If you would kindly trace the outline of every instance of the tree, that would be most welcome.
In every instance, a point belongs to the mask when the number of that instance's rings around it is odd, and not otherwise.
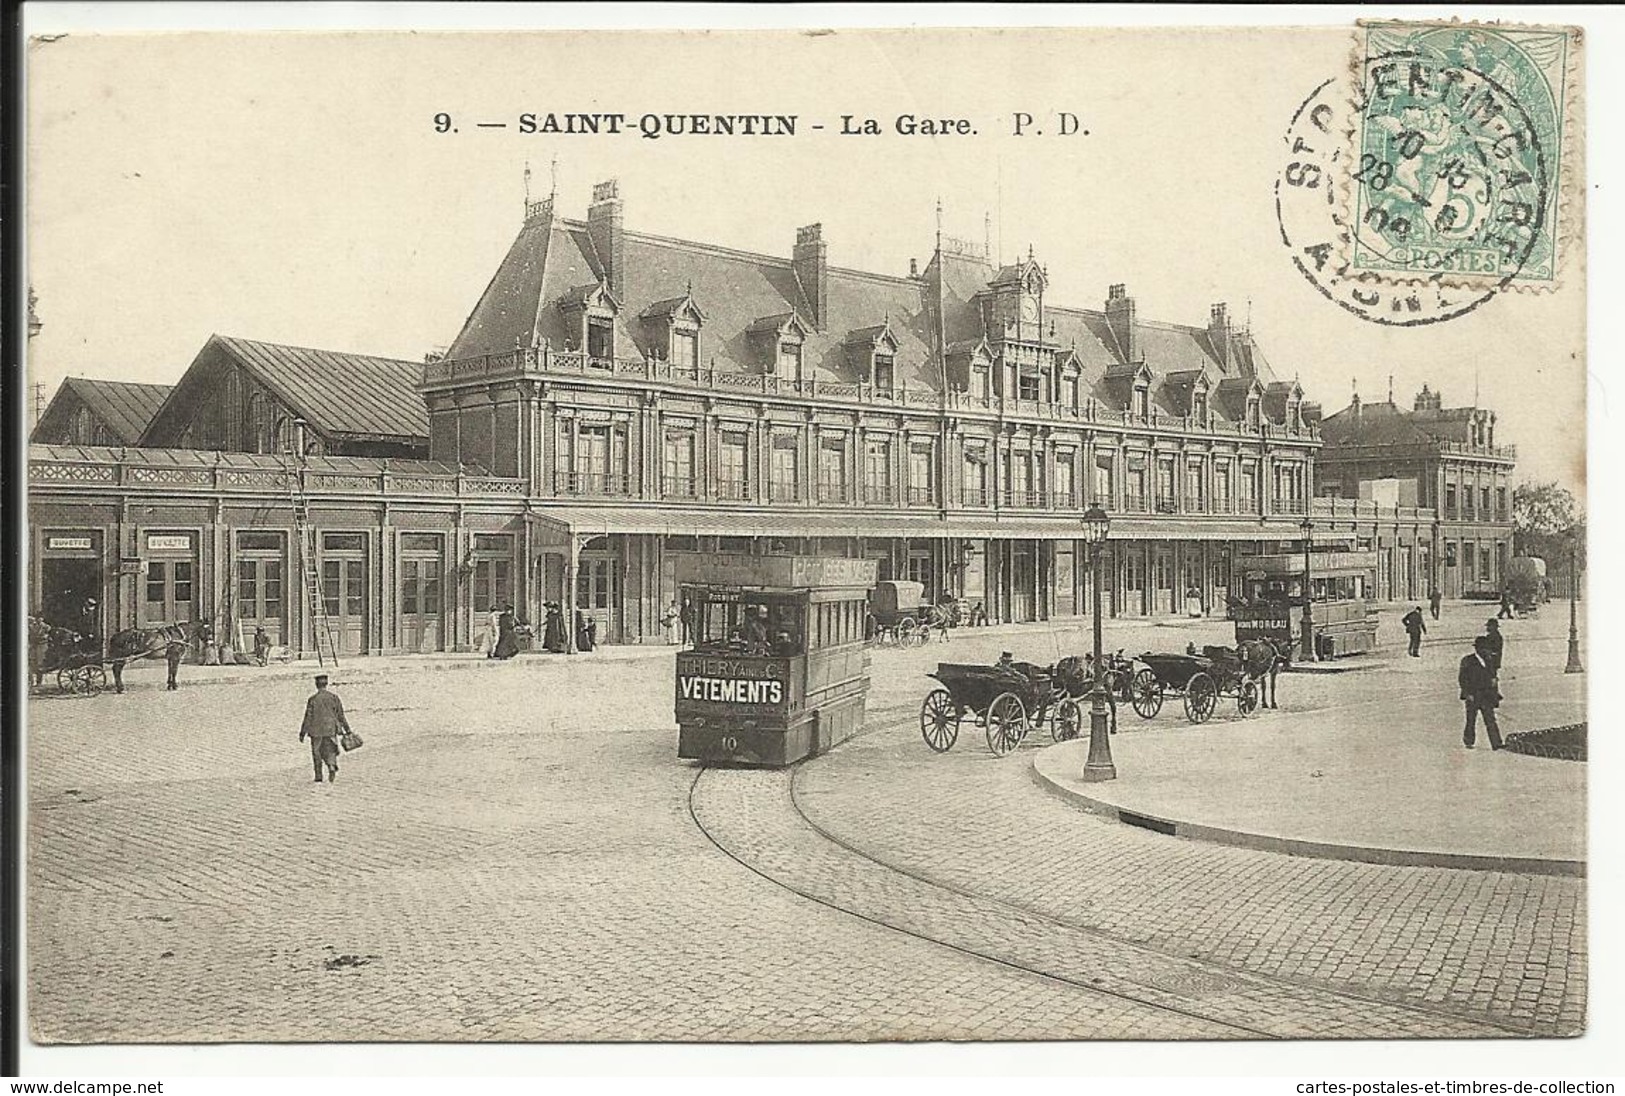
[[[1586,525],[1584,516],[1571,492],[1554,482],[1519,485],[1513,493],[1514,554],[1544,558],[1555,570],[1566,570],[1571,550],[1575,553],[1578,566],[1584,569]]]

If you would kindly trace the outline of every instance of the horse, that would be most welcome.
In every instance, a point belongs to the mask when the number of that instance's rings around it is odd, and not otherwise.
[[[72,630],[51,625],[42,618],[30,616],[28,620],[28,638],[29,668],[32,685],[36,687],[43,685],[44,676],[50,670],[59,666],[77,647],[82,637]]]
[[[190,631],[181,625],[163,624],[144,628],[131,628],[115,633],[108,641],[107,656],[112,665],[116,693],[123,693],[122,668],[126,661],[163,657],[167,664],[167,691],[177,690],[177,670],[197,631],[196,625]]]
[[[1068,695],[1083,701],[1091,696],[1094,680],[1093,656],[1065,656],[1056,663],[1052,673],[1054,685]],[[1110,718],[1110,733],[1116,734],[1117,718],[1117,699],[1112,690],[1108,679],[1102,679],[1103,694],[1109,708]],[[1110,658],[1105,662],[1110,668]]]
[[[1260,705],[1276,710],[1277,678],[1282,666],[1291,666],[1293,648],[1291,642],[1263,637],[1257,637],[1241,641],[1236,648],[1236,654],[1242,664],[1244,673],[1258,682],[1260,687]]]

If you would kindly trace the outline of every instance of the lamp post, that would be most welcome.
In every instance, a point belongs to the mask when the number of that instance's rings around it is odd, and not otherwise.
[[[1092,576],[1094,619],[1093,624],[1093,687],[1091,693],[1089,753],[1082,777],[1085,782],[1097,782],[1115,779],[1117,775],[1110,750],[1105,691],[1102,631],[1102,602],[1101,553],[1109,531],[1109,515],[1097,505],[1093,505],[1083,514],[1084,538],[1089,547]]]
[[[1303,603],[1301,624],[1302,660],[1306,662],[1316,661],[1314,641],[1311,596],[1310,550],[1314,524],[1311,518],[1306,515],[1300,524],[1303,537],[1304,567],[1303,584]]]
[[[1570,619],[1568,642],[1567,664],[1564,672],[1570,674],[1584,672],[1580,656],[1577,628],[1577,612],[1576,607],[1578,576],[1576,565],[1577,560],[1575,546],[1571,543],[1569,555]]]

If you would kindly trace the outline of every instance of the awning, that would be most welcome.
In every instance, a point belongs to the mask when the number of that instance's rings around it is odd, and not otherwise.
[[[933,510],[907,514],[868,512],[861,508],[816,511],[725,510],[679,507],[588,506],[539,504],[526,515],[541,546],[567,546],[572,536],[635,534],[675,536],[879,537],[997,539],[1074,539],[1082,537],[1081,515],[1068,514],[955,513],[945,517]],[[1254,541],[1288,539],[1296,529],[1287,521],[1172,519],[1165,516],[1113,516],[1110,540]]]

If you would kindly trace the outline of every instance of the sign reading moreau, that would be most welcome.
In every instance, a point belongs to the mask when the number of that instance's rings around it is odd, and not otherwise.
[[[1292,617],[1293,607],[1282,602],[1259,607],[1233,610],[1236,642],[1259,638],[1290,640],[1292,636]]]
[[[782,705],[789,696],[788,680],[789,666],[786,660],[702,655],[693,653],[679,653],[676,672],[676,694],[678,702],[701,702],[766,706]]]

